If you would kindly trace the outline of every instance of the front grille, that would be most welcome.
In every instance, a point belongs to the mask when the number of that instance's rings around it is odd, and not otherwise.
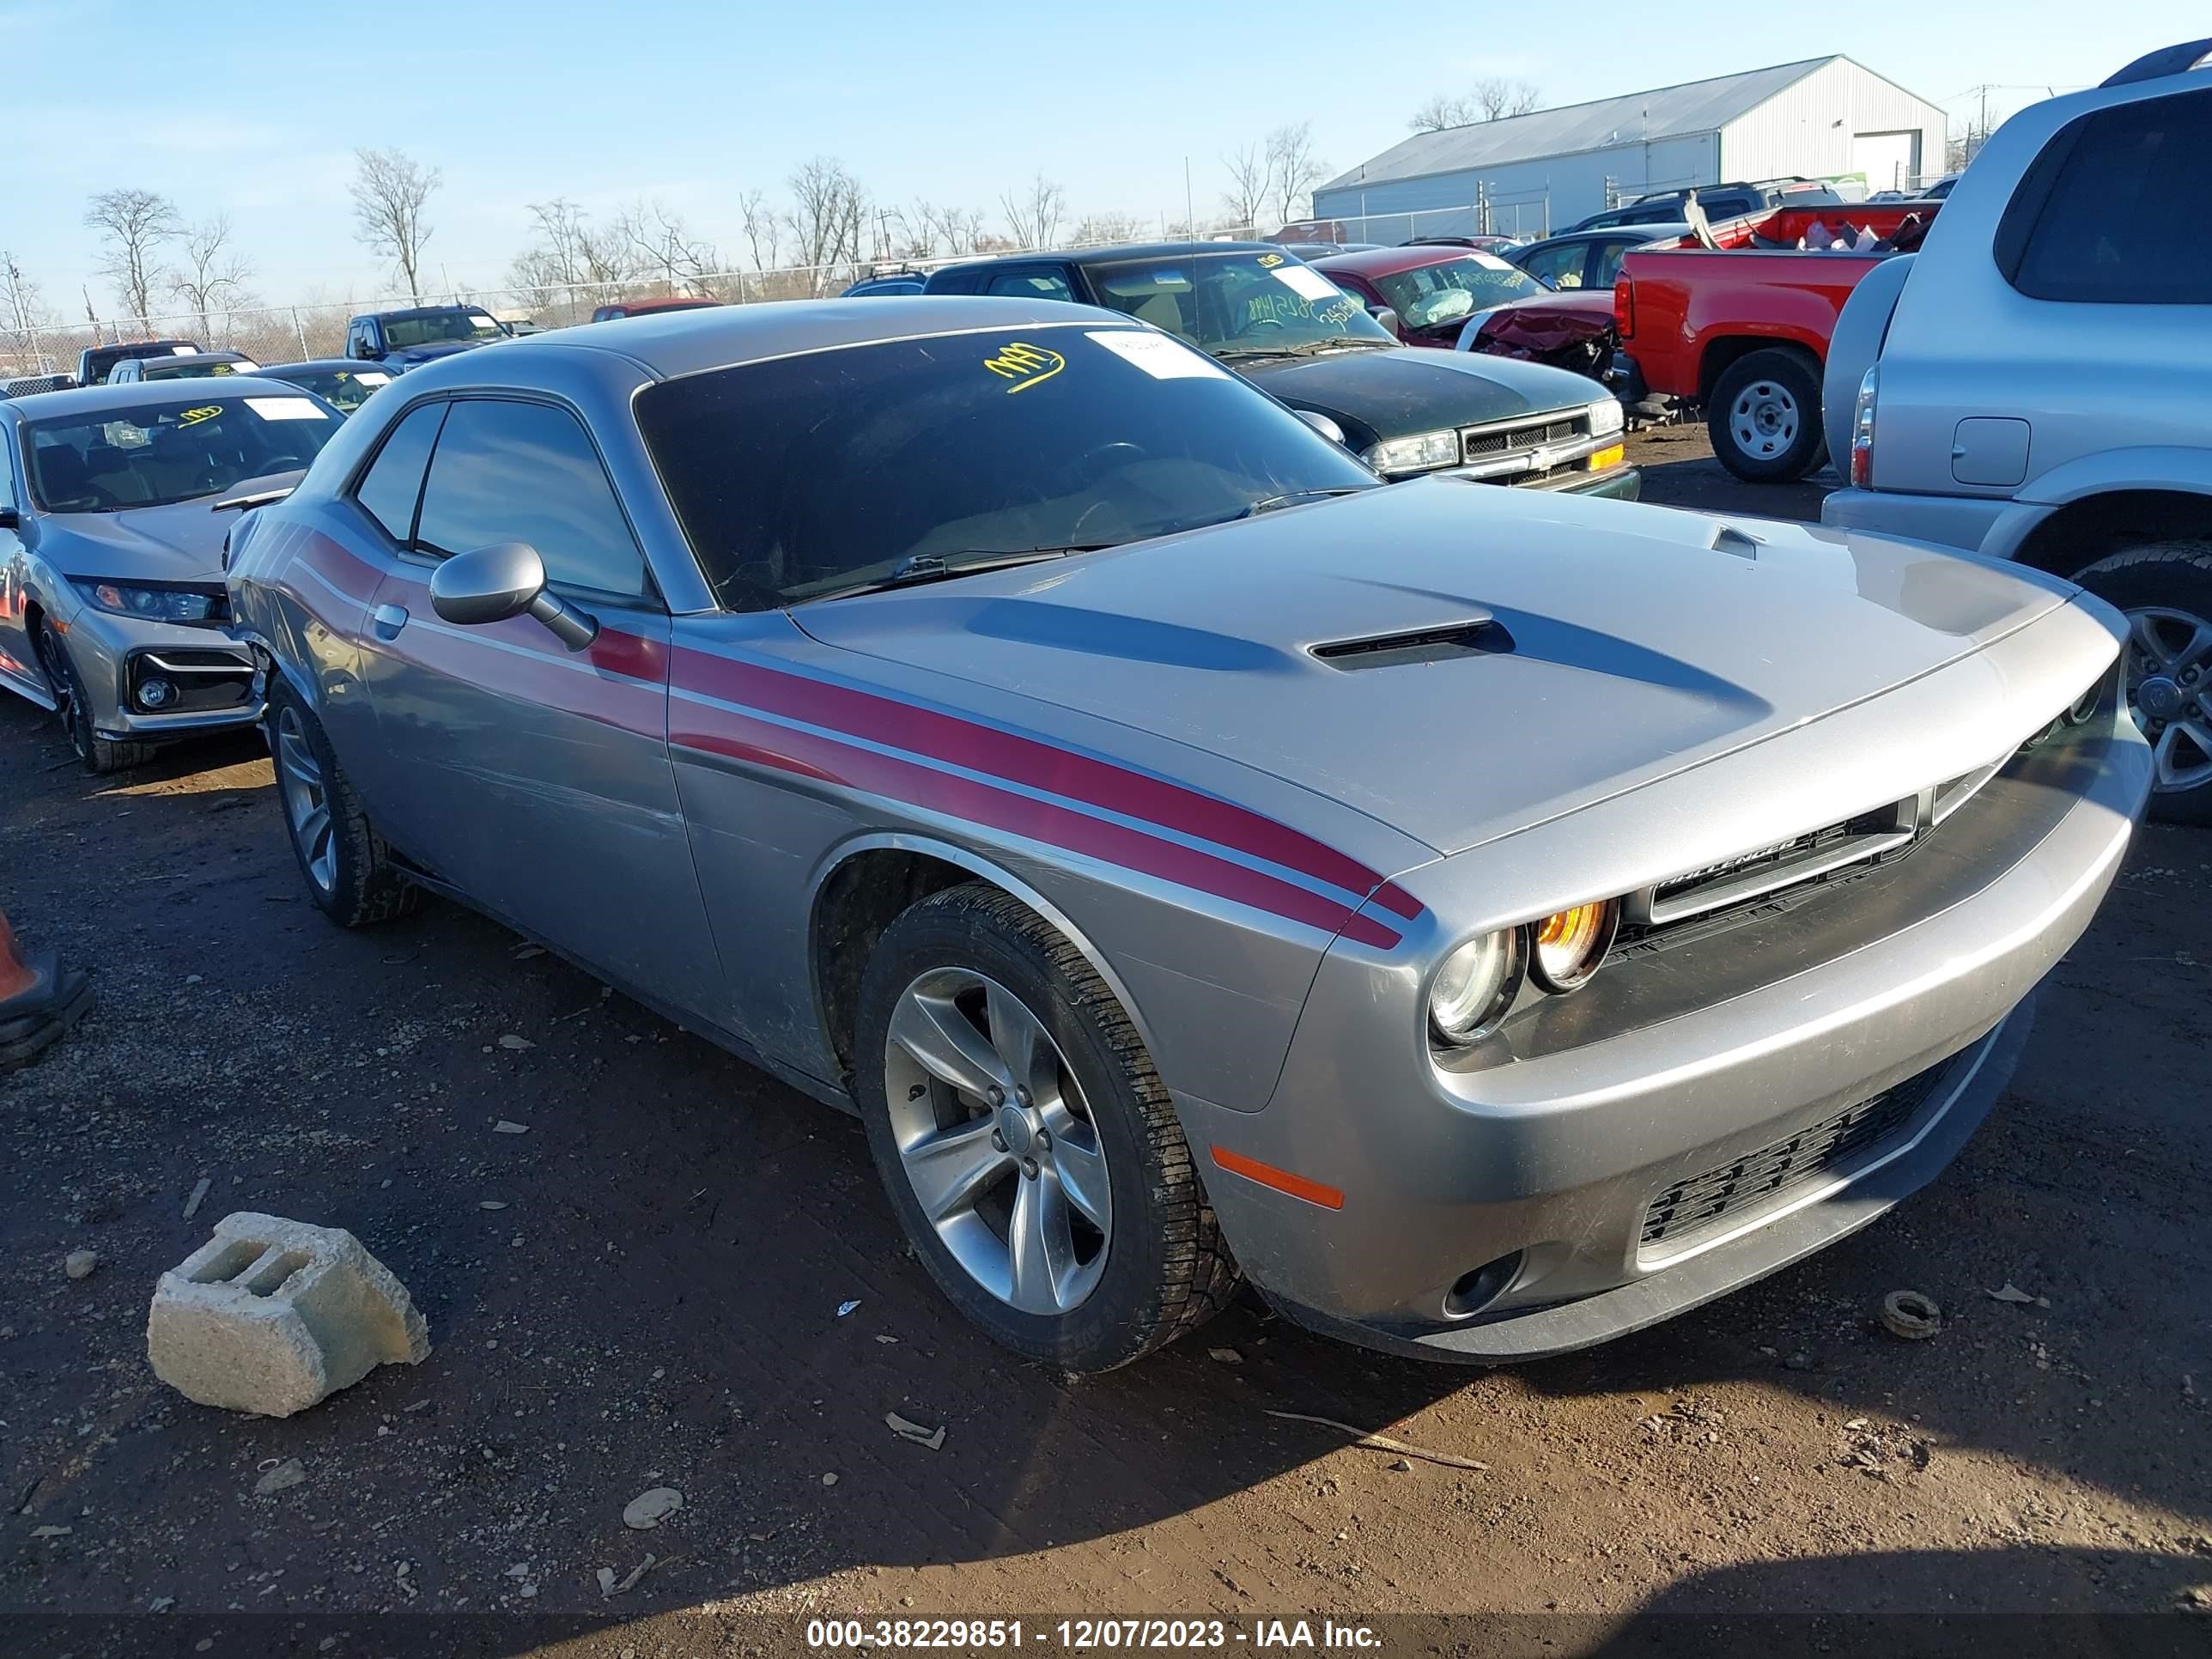
[[[1902,1082],[1886,1091],[1769,1145],[1676,1183],[1654,1199],[1646,1212],[1640,1240],[1644,1250],[1662,1243],[1680,1244],[1776,1196],[1844,1168],[1879,1150],[1902,1133],[1928,1097],[1944,1067],[1941,1064]]]
[[[1470,462],[1570,441],[1588,435],[1587,416],[1510,427],[1471,428],[1462,431],[1463,458]]]

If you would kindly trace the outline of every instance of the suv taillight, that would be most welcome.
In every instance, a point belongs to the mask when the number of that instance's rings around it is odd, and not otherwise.
[[[1875,416],[1879,380],[1879,365],[1870,366],[1862,380],[1853,409],[1848,479],[1851,487],[1863,489],[1871,489],[1875,431]]]

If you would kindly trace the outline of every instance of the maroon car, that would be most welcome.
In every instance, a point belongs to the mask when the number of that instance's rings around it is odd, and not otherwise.
[[[715,299],[686,296],[633,300],[614,302],[596,307],[590,320],[595,323],[661,313],[714,307],[724,303]]]
[[[1474,326],[1464,349],[1540,362],[1595,377],[1601,374],[1614,345],[1614,325],[1610,291],[1554,293],[1504,258],[1482,250],[1420,245],[1339,254],[1310,263],[1372,311],[1392,311],[1406,343],[1447,349],[1460,349],[1471,321]]]

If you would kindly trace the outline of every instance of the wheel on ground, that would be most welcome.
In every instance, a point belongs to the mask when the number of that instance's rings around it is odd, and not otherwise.
[[[109,740],[100,737],[93,723],[90,704],[81,677],[64,641],[49,623],[41,618],[37,646],[40,665],[74,751],[88,772],[100,776],[144,764],[155,756],[155,745],[141,742]]]
[[[1022,1354],[1082,1373],[1122,1365],[1202,1322],[1225,1304],[1237,1277],[1167,1095],[1125,1010],[1079,951],[1025,906],[998,888],[977,882],[943,890],[916,903],[884,931],[863,979],[855,1040],[857,1088],[872,1152],[896,1211],[919,1256],[950,1300],[997,1340]]]
[[[2123,611],[2130,623],[2124,678],[2130,708],[2154,750],[2154,769],[2151,815],[2172,822],[2212,823],[2212,540],[2176,540],[2131,547],[2099,560],[2075,574],[2074,580]]]
[[[290,842],[314,903],[342,927],[355,927],[397,917],[416,908],[421,891],[402,878],[368,818],[313,711],[281,676],[271,673],[264,714],[278,795]]]
[[[1818,367],[1801,353],[1781,349],[1762,349],[1747,355],[1722,372],[1706,404],[1709,434],[1716,456],[1734,475],[1751,482],[1790,482],[1803,477],[1817,466],[1825,450]]]

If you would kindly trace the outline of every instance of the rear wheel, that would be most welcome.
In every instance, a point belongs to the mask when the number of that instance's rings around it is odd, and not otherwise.
[[[1751,482],[1790,482],[1803,477],[1818,465],[1825,449],[1818,368],[1799,352],[1764,349],[1749,354],[1722,372],[1707,401],[1709,435],[1717,458],[1735,475]]]
[[[2130,625],[2125,676],[2129,706],[2153,750],[2155,767],[2150,810],[2154,817],[2173,822],[2212,823],[2212,541],[2183,540],[2146,544],[2112,554],[2075,573],[2074,580],[2123,611]]]
[[[1169,1099],[1126,1012],[1081,953],[1017,899],[984,883],[947,888],[915,904],[884,932],[863,981],[856,1036],[857,1085],[872,1152],[894,1207],[918,1255],[950,1300],[997,1340],[1020,1353],[1083,1373],[1126,1364],[1205,1321],[1225,1304],[1237,1278]]]
[[[265,714],[280,804],[295,857],[316,906],[341,927],[354,927],[392,919],[416,908],[421,891],[400,876],[384,842],[373,828],[312,709],[289,684],[271,672]]]
[[[155,745],[140,742],[108,740],[99,736],[94,725],[88,696],[63,637],[42,618],[37,642],[40,665],[57,704],[57,712],[69,736],[73,750],[88,774],[102,775],[147,763],[155,754]]]

